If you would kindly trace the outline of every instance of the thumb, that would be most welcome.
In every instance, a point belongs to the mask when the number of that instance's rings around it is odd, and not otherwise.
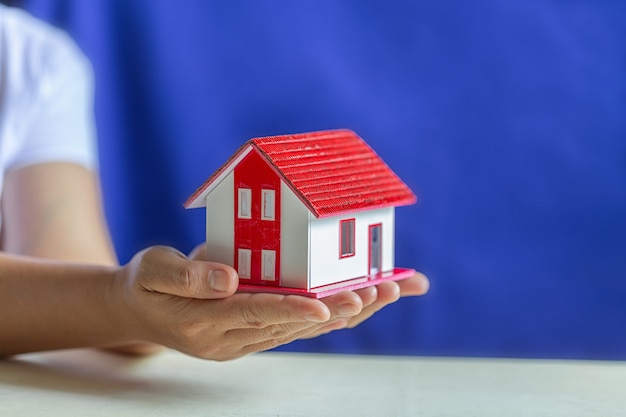
[[[232,267],[220,263],[203,261],[195,261],[187,258],[175,249],[166,247],[156,247],[147,249],[140,258],[139,273],[139,282],[142,287],[149,291],[164,293],[186,298],[207,299],[216,299],[229,297],[236,292],[238,285],[238,275]]]

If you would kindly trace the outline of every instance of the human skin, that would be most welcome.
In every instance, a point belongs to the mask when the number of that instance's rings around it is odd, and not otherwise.
[[[140,252],[126,265],[118,265],[102,213],[98,180],[94,173],[80,166],[68,163],[49,163],[20,168],[7,174],[1,204],[3,222],[2,227],[0,262],[0,356],[54,349],[96,347],[132,354],[148,354],[169,347],[193,356],[216,360],[233,359],[252,352],[265,350],[302,338],[308,338],[346,327],[354,327],[388,304],[403,296],[420,295],[428,291],[428,281],[421,273],[400,282],[389,282],[357,291],[347,291],[319,300],[296,296],[236,293],[238,282],[237,274],[231,267],[202,259],[201,251],[195,251],[188,257],[169,247],[152,247]]]

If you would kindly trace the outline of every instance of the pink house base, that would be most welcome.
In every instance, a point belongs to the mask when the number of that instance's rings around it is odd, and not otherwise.
[[[239,284],[238,292],[249,293],[269,292],[284,295],[298,295],[318,299],[333,295],[342,291],[355,290],[379,284],[388,281],[396,281],[408,278],[414,275],[416,271],[414,269],[400,268],[394,268],[394,271],[380,273],[374,275],[361,277],[319,287],[310,290],[286,287],[271,287],[260,285]]]

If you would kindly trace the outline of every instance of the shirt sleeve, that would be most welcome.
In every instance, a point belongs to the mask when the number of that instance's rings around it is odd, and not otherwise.
[[[53,37],[45,41],[43,45],[33,45],[25,51],[24,76],[26,102],[14,103],[20,112],[21,126],[15,154],[6,168],[10,170],[29,165],[48,162],[73,162],[91,169],[97,169],[97,153],[95,124],[93,110],[93,75],[89,62],[65,33],[56,30]]]

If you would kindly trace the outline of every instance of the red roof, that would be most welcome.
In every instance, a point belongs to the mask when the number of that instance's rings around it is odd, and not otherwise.
[[[207,190],[220,174],[227,170],[242,152],[251,147],[259,151],[316,217],[325,217],[343,213],[369,209],[412,204],[417,200],[412,192],[360,137],[350,130],[333,130],[299,134],[254,138],[249,141],[225,164],[204,183],[185,203],[186,208],[192,206]]]

